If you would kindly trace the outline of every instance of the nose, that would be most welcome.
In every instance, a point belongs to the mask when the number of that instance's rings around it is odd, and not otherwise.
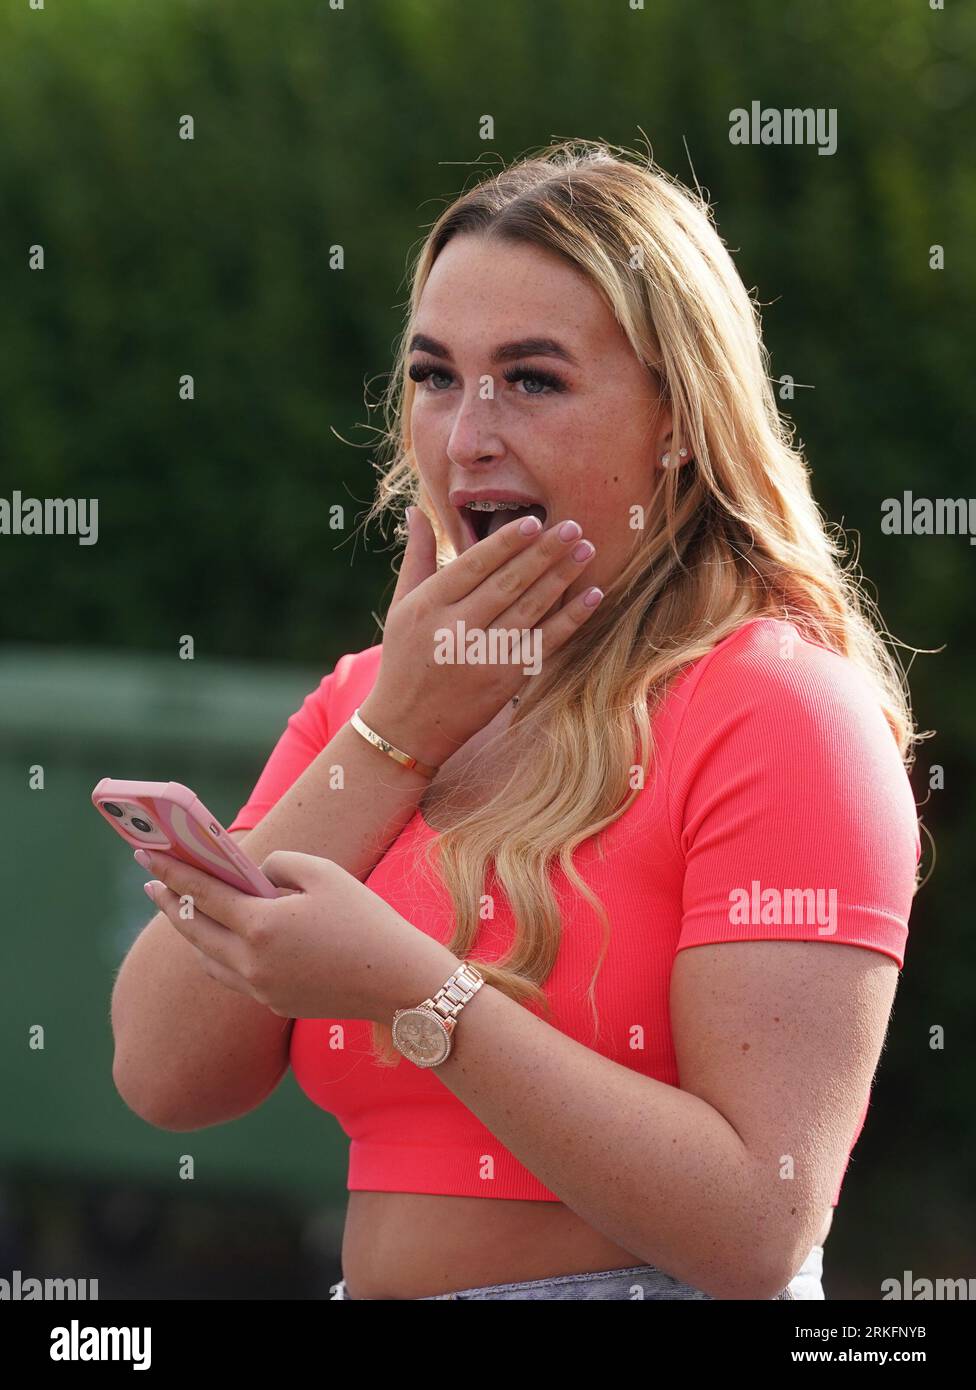
[[[450,459],[459,466],[468,466],[497,458],[505,452],[504,446],[496,427],[493,399],[482,399],[477,387],[471,394],[467,394],[458,406],[452,422],[447,443],[447,452]]]

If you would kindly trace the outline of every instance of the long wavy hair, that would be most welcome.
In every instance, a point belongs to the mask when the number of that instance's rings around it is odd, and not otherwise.
[[[625,814],[652,772],[651,717],[675,677],[752,617],[768,615],[792,622],[801,634],[853,660],[872,681],[907,769],[913,764],[916,735],[905,676],[884,642],[877,607],[865,593],[842,531],[827,524],[812,495],[808,468],[776,406],[757,306],[746,291],[702,193],[688,190],[650,159],[601,141],[565,141],[550,145],[485,178],[451,203],[435,221],[416,258],[408,317],[383,402],[385,448],[377,491],[365,522],[414,504],[425,511],[436,536],[438,566],[456,558],[418,472],[409,429],[415,385],[407,374],[408,347],[423,289],[436,259],[451,239],[465,232],[538,247],[567,259],[599,289],[672,412],[672,454],[686,446],[691,462],[663,472],[654,504],[628,563],[610,584],[597,611],[547,662],[518,706],[509,728],[485,746],[484,758],[504,750],[511,773],[486,803],[467,813],[440,802],[441,834],[426,844],[423,867],[436,869],[453,903],[456,921],[448,949],[478,966],[488,982],[521,1003],[549,1009],[542,987],[557,958],[562,923],[549,875],[556,862],[600,917],[605,938],[587,991],[597,1036],[599,1028],[593,989],[611,936],[607,910],[573,867],[573,850]],[[511,950],[500,960],[483,963],[470,955],[480,924],[489,864],[508,900],[516,924]],[[396,1065],[389,1026],[373,1023],[374,1059]]]

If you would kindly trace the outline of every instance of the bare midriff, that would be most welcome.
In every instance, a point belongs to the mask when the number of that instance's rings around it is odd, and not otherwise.
[[[527,1281],[562,1275],[628,1268],[648,1262],[617,1245],[585,1222],[562,1202],[365,1191],[352,1191],[349,1196],[342,1251],[342,1266],[348,1299],[414,1299],[493,1284]],[[501,714],[446,761],[419,805],[425,820],[435,830],[439,829],[437,807],[450,794],[452,806],[465,811],[486,801],[493,782],[504,770],[502,759],[478,760],[475,756],[489,738],[509,724],[513,708],[507,705]],[[833,1218],[833,1208],[828,1207],[818,1244],[824,1244]]]
[[[648,1262],[608,1240],[561,1202],[356,1191],[350,1193],[342,1249],[342,1267],[349,1299],[416,1299],[458,1290],[572,1274],[634,1267]],[[822,1245],[830,1228],[833,1211],[830,1207],[818,1245]]]

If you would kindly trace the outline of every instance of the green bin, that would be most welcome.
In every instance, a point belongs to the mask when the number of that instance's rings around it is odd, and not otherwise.
[[[175,1182],[182,1154],[193,1154],[196,1190],[227,1194],[229,1188],[267,1191],[327,1206],[344,1201],[347,1141],[335,1118],[312,1106],[288,1071],[263,1106],[234,1122],[183,1134],[155,1129],[130,1111],[113,1086],[110,999],[118,967],[152,912],[141,888],[146,876],[90,803],[91,790],[102,776],[183,782],[227,825],[245,800],[288,718],[329,667],[317,671],[198,659],[9,646],[0,651],[0,821],[3,849],[3,1044],[0,1054],[5,1123],[0,1127],[0,1170],[43,1171],[73,1180],[141,1182],[154,1186]],[[43,768],[43,789],[31,790],[30,769]],[[43,1049],[29,1045],[35,1024],[43,1027]]]

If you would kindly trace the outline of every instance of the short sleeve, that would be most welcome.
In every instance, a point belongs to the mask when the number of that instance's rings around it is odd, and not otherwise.
[[[814,940],[859,946],[888,955],[902,969],[921,846],[914,797],[901,755],[870,679],[849,659],[800,637],[789,624],[770,619],[732,636],[702,660],[696,680],[690,684],[674,738],[668,779],[671,834],[685,865],[679,950],[708,943],[753,939]]]
[[[229,827],[229,831],[252,829],[292,785],[331,739],[330,724],[330,700],[336,678],[336,669],[322,678],[317,688],[306,696],[300,708],[288,718],[286,726],[270,755],[245,805],[240,809]]]

